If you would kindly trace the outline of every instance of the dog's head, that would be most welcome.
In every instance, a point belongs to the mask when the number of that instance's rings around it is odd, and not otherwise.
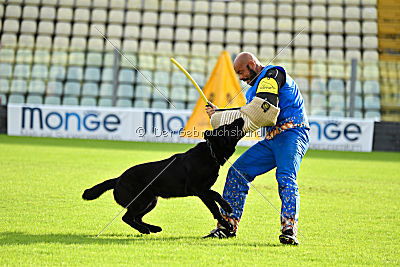
[[[243,131],[244,120],[242,118],[238,118],[230,124],[223,125],[212,131],[208,130],[204,132],[204,137],[211,145],[213,152],[215,155],[219,164],[222,166],[225,162],[235,151],[235,147],[240,139],[246,134]]]

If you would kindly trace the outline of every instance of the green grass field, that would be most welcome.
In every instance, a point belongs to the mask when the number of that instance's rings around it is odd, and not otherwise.
[[[81,199],[82,190],[104,180],[117,176],[127,168],[135,164],[162,159],[186,150],[193,145],[59,139],[0,136],[0,265],[7,265],[134,265],[275,265],[399,265],[400,233],[400,153],[363,153],[308,151],[303,161],[299,175],[301,202],[299,230],[305,238],[299,237],[301,245],[297,247],[281,246],[278,239],[280,226],[279,215],[254,189],[250,190],[237,238],[226,240],[204,240],[200,238],[216,226],[211,214],[198,198],[160,199],[158,206],[143,219],[148,222],[163,227],[163,232],[144,236],[123,223],[120,217],[97,239],[96,234],[122,209],[114,202],[111,191],[94,201],[86,202]],[[280,210],[280,203],[273,171],[257,178],[253,184]],[[222,190],[228,168],[228,163],[220,170],[220,177],[214,187],[218,192]],[[246,148],[239,147],[231,160],[236,159]]]

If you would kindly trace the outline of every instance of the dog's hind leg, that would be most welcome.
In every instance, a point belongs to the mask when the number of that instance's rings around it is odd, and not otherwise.
[[[123,221],[135,229],[144,234],[150,234],[150,232],[157,232],[161,231],[161,228],[149,225],[150,229],[146,224],[142,222],[141,218],[155,207],[157,200],[153,194],[147,190],[141,193],[142,186],[137,184],[127,183],[122,182],[118,183],[114,190],[114,197],[117,203],[126,208],[127,208],[127,212],[125,214],[122,218]]]
[[[161,227],[149,224],[146,223],[142,221],[143,216],[150,212],[150,211],[154,209],[157,203],[157,197],[154,197],[154,199],[148,207],[140,214],[136,216],[135,221],[142,224],[147,227],[150,231],[154,233],[161,232],[162,230],[162,228]]]
[[[229,214],[233,212],[232,208],[228,202],[224,199],[223,198],[219,193],[210,189],[205,194],[216,201],[221,207],[223,210]]]
[[[135,212],[130,208],[129,207],[127,211],[125,214],[122,218],[122,220],[133,228],[139,231],[140,233],[145,234],[150,234],[150,230],[145,226],[141,223],[137,222],[135,219],[136,212]]]
[[[213,215],[215,219],[217,219],[218,222],[227,229],[231,231],[233,230],[233,226],[227,221],[223,218],[216,203],[213,198],[210,197],[208,193],[207,195],[208,192],[204,193],[206,194],[202,194],[198,195],[198,196],[208,208]]]
[[[140,232],[144,234],[150,234],[151,230],[144,224],[141,222],[141,218],[146,212],[145,211],[153,204],[154,198],[152,194],[148,192],[143,192],[140,196],[135,199],[135,196],[130,196],[135,200],[130,202],[130,204],[127,208],[127,212],[126,213],[122,218],[123,221]],[[154,208],[155,204],[154,206],[150,209]]]

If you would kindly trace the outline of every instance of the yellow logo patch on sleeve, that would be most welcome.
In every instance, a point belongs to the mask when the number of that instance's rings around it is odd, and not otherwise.
[[[278,95],[278,85],[275,79],[271,78],[264,78],[259,82],[256,93],[262,93],[267,92],[265,93],[270,93]]]

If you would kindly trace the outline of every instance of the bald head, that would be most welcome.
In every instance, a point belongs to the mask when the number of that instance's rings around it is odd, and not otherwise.
[[[258,59],[251,53],[249,52],[240,52],[236,57],[234,61],[234,66],[237,65],[243,65],[241,64],[247,65],[249,62],[250,61],[258,62],[259,63]]]
[[[237,56],[234,61],[234,68],[235,72],[239,75],[239,79],[251,85],[255,84],[255,80],[254,78],[262,71],[263,67],[259,61],[252,53],[248,52],[242,52],[237,55]]]

